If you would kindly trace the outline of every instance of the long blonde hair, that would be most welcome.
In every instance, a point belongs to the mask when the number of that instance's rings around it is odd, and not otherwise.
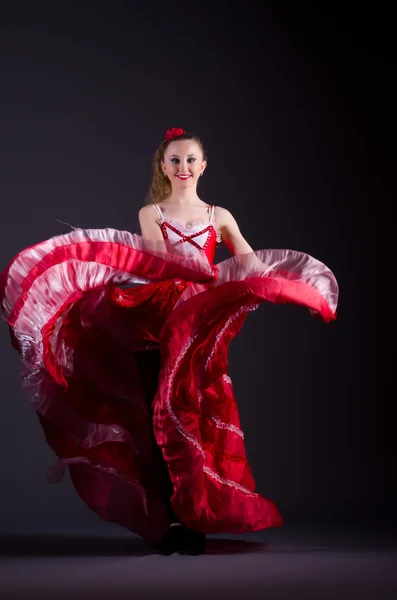
[[[203,160],[207,160],[207,155],[202,142],[198,137],[198,136],[192,133],[186,132],[169,140],[164,140],[157,149],[152,160],[152,178],[148,195],[144,204],[158,203],[170,196],[172,189],[171,183],[167,176],[164,173],[161,167],[161,162],[164,162],[165,151],[170,143],[175,140],[195,140],[203,152]]]

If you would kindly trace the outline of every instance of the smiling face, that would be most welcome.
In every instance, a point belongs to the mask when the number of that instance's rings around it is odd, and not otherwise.
[[[176,140],[169,143],[164,155],[164,162],[161,163],[161,167],[164,173],[170,180],[173,189],[184,189],[196,185],[199,177],[205,169],[207,164],[203,157],[202,151],[198,143],[194,140]]]

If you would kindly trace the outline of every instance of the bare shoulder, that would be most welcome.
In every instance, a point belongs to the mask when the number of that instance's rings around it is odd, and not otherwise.
[[[221,231],[222,240],[233,255],[252,253],[253,249],[241,233],[238,223],[229,210],[222,207],[216,207],[215,212],[215,219],[217,226]]]
[[[153,204],[147,204],[140,208],[138,215],[140,221],[149,222],[154,222],[156,221],[158,217],[156,211]]]
[[[138,214],[139,222],[142,234],[143,237],[150,240],[163,240],[162,232],[159,226],[160,223],[159,216],[153,204],[147,204],[140,208]]]
[[[229,210],[220,206],[215,206],[215,220],[219,228],[221,229],[226,226],[230,226],[236,223],[235,219]]]

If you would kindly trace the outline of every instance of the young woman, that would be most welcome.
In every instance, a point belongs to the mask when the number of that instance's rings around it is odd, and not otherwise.
[[[154,156],[150,202],[138,211],[142,235],[110,229],[94,230],[77,229],[21,251],[1,275],[0,290],[3,313],[8,323],[14,347],[22,354],[22,382],[38,415],[48,442],[59,459],[49,471],[49,480],[58,481],[67,466],[78,494],[101,518],[121,524],[157,546],[164,555],[176,551],[197,554],[205,550],[205,534],[223,532],[239,533],[283,525],[277,506],[257,493],[247,458],[227,358],[229,344],[241,328],[247,314],[265,302],[300,304],[327,322],[335,318],[338,294],[336,279],[324,264],[304,253],[287,250],[253,250],[242,235],[234,218],[226,208],[208,205],[197,194],[197,183],[207,167],[206,153],[199,137],[177,128],[169,129]],[[216,244],[224,243],[233,256],[214,265]]]

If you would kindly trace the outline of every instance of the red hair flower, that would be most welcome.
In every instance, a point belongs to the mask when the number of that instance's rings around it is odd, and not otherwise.
[[[187,132],[184,129],[180,128],[174,128],[176,127],[169,129],[165,134],[164,138],[168,141],[185,133]]]

